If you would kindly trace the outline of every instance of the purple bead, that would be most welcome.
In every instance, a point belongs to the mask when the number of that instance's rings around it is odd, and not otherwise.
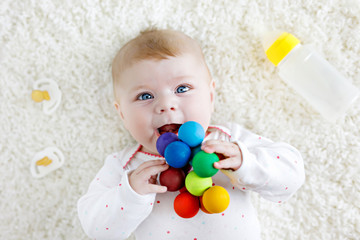
[[[156,147],[158,151],[161,156],[164,156],[166,147],[171,143],[178,140],[178,136],[174,133],[170,132],[165,132],[167,133],[162,134],[158,139],[156,143]]]

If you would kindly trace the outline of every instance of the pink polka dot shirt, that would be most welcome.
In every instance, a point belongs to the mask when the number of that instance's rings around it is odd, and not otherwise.
[[[165,239],[198,240],[225,239],[249,239],[253,240],[260,239],[260,229],[256,211],[251,202],[250,193],[255,191],[262,197],[277,204],[281,204],[292,196],[300,187],[305,180],[303,161],[299,152],[289,144],[283,143],[277,143],[253,133],[236,124],[230,123],[224,126],[211,126],[205,140],[216,139],[233,142],[240,147],[243,157],[243,163],[237,171],[221,170],[213,177],[213,185],[218,185],[224,187],[230,195],[230,205],[224,212],[217,214],[206,214],[200,210],[195,217],[188,219],[181,218],[174,212],[173,203],[175,198],[180,192],[168,192],[161,194],[138,195],[130,186],[128,180],[128,174],[142,163],[149,160],[162,159],[161,156],[140,152],[141,145],[130,146],[117,153],[112,154],[107,157],[104,165],[92,181],[86,194],[78,200],[78,215],[83,228],[86,234],[93,239],[126,239],[133,233],[137,240]]]

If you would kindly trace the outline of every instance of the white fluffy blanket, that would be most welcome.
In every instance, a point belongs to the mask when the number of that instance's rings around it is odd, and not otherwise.
[[[88,239],[83,232],[77,217],[76,201],[87,189],[88,185],[103,163],[104,158],[110,153],[120,149],[132,140],[121,124],[112,106],[112,96],[110,66],[116,51],[128,40],[149,26],[181,30],[200,42],[217,83],[216,109],[213,119],[214,123],[229,120],[238,122],[251,130],[274,140],[288,142],[300,150],[305,161],[306,183],[287,203],[276,204],[260,199],[256,193],[252,196],[261,221],[263,239],[360,239],[360,233],[360,103],[356,102],[345,117],[334,124],[326,122],[308,103],[278,77],[275,67],[267,60],[262,48],[259,30],[270,27],[289,31],[301,39],[303,43],[312,45],[356,86],[360,88],[360,2],[355,0],[320,1],[316,0],[291,1],[283,0],[227,0],[187,0],[183,1],[153,0],[146,1],[124,0],[49,1],[45,0],[1,0],[0,5],[0,177],[1,184],[0,217],[0,239]],[[62,93],[62,103],[52,115],[45,115],[41,108],[42,103],[32,102],[31,95],[34,82],[41,79],[53,79],[59,86]],[[40,179],[34,179],[30,173],[31,161],[35,154],[49,146],[57,146],[65,155],[65,163],[61,168]]]

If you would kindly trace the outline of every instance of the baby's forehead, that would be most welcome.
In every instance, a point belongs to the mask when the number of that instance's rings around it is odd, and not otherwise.
[[[195,53],[190,53],[186,52],[175,56],[171,56],[165,59],[157,59],[151,58],[134,61],[125,68],[123,70],[119,76],[119,80],[124,79],[130,77],[134,79],[131,81],[136,81],[136,79],[146,79],[165,75],[169,77],[178,77],[184,75],[193,75],[195,71],[196,73],[200,68],[205,67],[206,69],[206,64],[203,60],[202,56]]]
[[[113,67],[118,68],[123,68],[127,67],[140,60],[151,59],[165,59],[169,57],[177,56],[185,52],[192,52],[202,54],[200,46],[196,41],[183,33],[175,31],[167,30],[160,30],[158,31],[151,31],[143,33],[137,37],[131,40],[122,47],[116,56],[113,63]]]
[[[187,75],[191,75],[190,70],[186,67],[184,72],[184,63],[189,62],[194,63],[193,65],[199,64],[207,69],[207,66],[203,57],[203,56],[196,52],[185,52],[175,56],[170,56],[163,59],[154,58],[140,59],[133,59],[132,61],[128,61],[126,65],[122,65],[122,69],[117,75],[114,84],[123,87],[124,80],[126,83],[129,76],[133,81],[144,79],[151,78],[150,73],[152,69],[156,69],[160,66],[167,62],[168,69],[162,69],[164,72],[170,69],[174,70],[168,75],[170,76],[176,73],[183,73],[187,72]],[[185,64],[187,66],[190,64]]]
[[[180,52],[179,54],[172,56],[164,56],[166,57],[160,59],[158,58],[152,58],[152,57],[141,59],[134,59],[127,61],[127,65],[124,71],[127,69],[131,68],[132,69],[146,65],[154,65],[152,66],[160,65],[164,62],[170,62],[178,60],[185,58],[190,58],[200,62],[204,59],[203,56],[195,52],[183,51],[185,52]],[[174,62],[173,64],[174,66],[178,63]]]
[[[169,30],[156,30],[152,31],[149,31],[142,33],[137,37],[131,40],[122,47],[115,57],[112,66],[112,74],[114,87],[118,85],[121,81],[122,76],[126,69],[133,68],[135,64],[144,61],[160,61],[174,57],[178,57],[184,54],[191,54],[205,62],[205,60],[200,46],[198,42],[181,32]]]

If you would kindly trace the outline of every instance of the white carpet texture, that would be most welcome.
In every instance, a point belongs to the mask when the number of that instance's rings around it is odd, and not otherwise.
[[[82,231],[76,212],[76,202],[85,191],[107,155],[118,150],[133,141],[122,125],[112,106],[111,62],[118,49],[127,41],[150,26],[180,30],[198,40],[202,46],[217,85],[216,109],[213,118],[214,123],[231,120],[240,123],[252,131],[277,141],[288,142],[300,150],[305,161],[306,181],[302,188],[286,203],[276,204],[260,199],[257,194],[253,194],[254,204],[258,210],[263,239],[360,239],[360,101],[356,102],[345,117],[333,124],[327,122],[306,102],[279,78],[275,68],[265,57],[258,34],[260,29],[269,27],[286,30],[297,36],[303,43],[312,45],[356,86],[360,89],[360,2],[348,0],[320,1],[315,0],[301,1],[262,0],[226,1],[195,0],[179,1],[158,0],[140,1],[133,0],[93,1],[1,0],[0,5],[0,173],[1,186],[0,215],[0,239],[88,239]],[[46,78],[56,81],[62,93],[62,103],[53,115],[44,115],[40,104],[31,100],[32,87],[35,81]],[[56,146],[64,153],[65,163],[61,168],[40,179],[33,178],[30,172],[30,164],[34,154],[50,146]]]

